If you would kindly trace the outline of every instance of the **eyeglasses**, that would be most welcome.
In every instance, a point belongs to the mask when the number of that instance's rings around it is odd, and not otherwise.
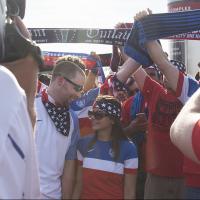
[[[81,92],[83,90],[83,86],[81,85],[79,85],[75,83],[69,79],[63,76],[63,77],[66,81],[70,83],[74,86],[74,90],[77,92]]]
[[[95,111],[97,112],[92,111],[88,111],[88,115],[89,119],[93,119],[100,120],[105,117],[109,115],[108,114],[102,111]]]

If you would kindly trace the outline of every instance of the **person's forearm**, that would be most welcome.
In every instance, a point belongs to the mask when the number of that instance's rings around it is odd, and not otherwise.
[[[70,180],[65,180],[65,183],[62,183],[62,190],[61,188],[62,192],[62,199],[72,199],[73,192],[75,181],[75,179],[68,179]]]
[[[171,88],[174,92],[176,92],[179,75],[179,70],[171,64],[167,57],[166,53],[164,52],[163,51],[161,47],[158,43],[157,41],[149,41],[146,45],[146,47],[150,56],[155,64],[156,64],[167,79]]]
[[[126,82],[129,77],[140,67],[140,64],[136,62],[136,61],[131,58],[128,58],[123,65],[120,71],[118,71],[116,75],[118,79],[119,80],[124,83],[125,82]]]
[[[156,41],[150,41],[146,43],[146,47],[148,52],[154,63],[160,66],[160,69],[164,70],[163,64],[165,64],[169,61],[166,54],[162,49],[162,48],[158,42]]]

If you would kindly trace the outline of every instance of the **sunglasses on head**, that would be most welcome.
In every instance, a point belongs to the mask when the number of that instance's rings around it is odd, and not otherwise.
[[[92,118],[99,120],[107,116],[108,116],[108,114],[102,111],[88,111],[88,116],[90,119],[94,119]]]

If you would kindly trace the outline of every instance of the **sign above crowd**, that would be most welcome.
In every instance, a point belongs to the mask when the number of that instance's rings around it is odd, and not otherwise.
[[[29,30],[32,36],[32,39],[37,43],[89,43],[100,44],[117,45],[121,45],[123,46],[130,34],[130,29],[83,29],[75,28],[77,29],[62,28],[58,29],[56,28],[30,28]],[[194,31],[192,32],[186,33],[173,36],[166,38],[162,38],[165,39],[188,40],[200,40],[200,31]]]

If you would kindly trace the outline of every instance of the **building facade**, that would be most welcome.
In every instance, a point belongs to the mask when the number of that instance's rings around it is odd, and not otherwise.
[[[194,40],[170,40],[170,57],[173,59],[181,61],[186,64],[187,69],[187,73],[188,73],[193,76],[195,76],[195,75],[199,69],[197,65],[200,61],[200,41]],[[171,12],[185,11],[197,9],[200,9],[200,0],[168,0],[168,11]]]

